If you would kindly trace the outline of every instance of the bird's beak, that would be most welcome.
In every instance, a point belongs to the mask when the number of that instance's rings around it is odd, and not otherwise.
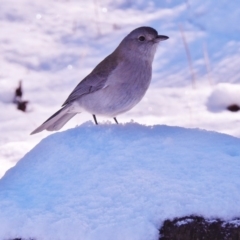
[[[168,39],[170,37],[163,35],[157,35],[156,40],[158,42],[163,41]]]

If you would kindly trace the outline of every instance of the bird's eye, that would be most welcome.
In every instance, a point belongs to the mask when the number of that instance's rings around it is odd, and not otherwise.
[[[140,36],[139,38],[138,36],[138,40],[142,42],[145,41],[145,37],[144,36]]]

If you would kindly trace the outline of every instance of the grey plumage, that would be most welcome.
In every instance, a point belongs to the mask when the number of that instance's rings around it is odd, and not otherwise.
[[[151,80],[152,70],[152,64],[158,43],[169,38],[167,36],[159,35],[155,29],[148,27],[141,27],[134,30],[126,36],[112,54],[108,56],[94,68],[92,72],[81,81],[72,92],[63,104],[61,109],[44,122],[41,126],[34,130],[31,134],[35,134],[44,130],[55,131],[63,127],[65,123],[78,113],[86,111],[94,115],[101,115],[115,118],[117,124],[116,116],[129,110],[137,104],[141,100],[149,86]]]

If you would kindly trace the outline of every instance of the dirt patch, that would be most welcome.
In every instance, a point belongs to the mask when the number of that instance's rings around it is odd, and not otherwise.
[[[160,236],[159,240],[240,240],[240,217],[230,221],[224,221],[220,219],[205,219],[199,216],[185,216],[187,217],[176,218],[172,220],[165,220],[160,230]]]

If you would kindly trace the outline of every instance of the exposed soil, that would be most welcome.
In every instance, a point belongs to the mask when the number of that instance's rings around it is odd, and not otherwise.
[[[185,216],[187,217],[176,218],[172,220],[165,220],[160,230],[160,236],[159,240],[240,240],[240,218],[239,218],[226,222],[220,219],[205,219],[199,216]]]

